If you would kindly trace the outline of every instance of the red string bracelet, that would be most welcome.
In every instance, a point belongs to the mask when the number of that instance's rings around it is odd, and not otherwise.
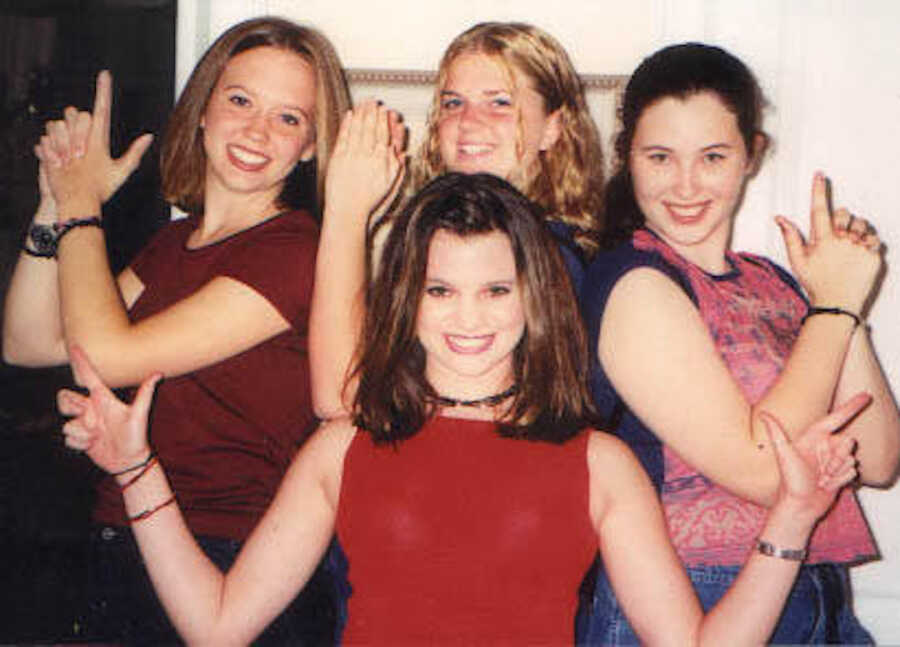
[[[131,523],[139,522],[150,517],[160,510],[170,505],[175,502],[175,496],[173,495],[168,499],[154,507],[146,509],[136,515],[129,517],[128,520]]]
[[[121,491],[123,492],[135,483],[147,473],[158,461],[157,457],[154,452],[150,457],[146,463],[139,472],[124,484],[120,486]]]

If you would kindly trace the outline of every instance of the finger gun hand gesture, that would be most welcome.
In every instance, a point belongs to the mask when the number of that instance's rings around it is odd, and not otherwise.
[[[108,200],[137,167],[153,139],[152,134],[145,134],[135,139],[121,157],[113,159],[110,153],[110,130],[112,95],[112,79],[110,73],[104,70],[97,75],[93,112],[80,111],[70,105],[64,110],[63,119],[47,122],[44,134],[35,148],[35,153],[46,169],[49,186],[58,203],[78,199],[100,204]]]
[[[853,216],[845,207],[832,211],[828,198],[827,181],[822,173],[816,173],[813,182],[811,204],[809,238],[804,239],[797,226],[786,218],[779,216],[776,221],[782,232],[791,266],[795,274],[809,295],[811,303],[815,306],[841,308],[859,315],[873,289],[882,264],[880,239],[865,219]]]
[[[76,381],[88,389],[88,396],[71,390],[61,390],[57,396],[58,409],[63,415],[72,417],[63,426],[66,446],[83,451],[102,469],[111,473],[120,472],[146,459],[149,449],[147,434],[148,417],[156,384],[163,377],[158,373],[153,374],[141,384],[133,401],[130,405],[119,400],[106,386],[82,349],[73,345],[68,351]]]
[[[795,509],[798,517],[807,518],[811,523],[823,516],[831,506],[840,490],[857,476],[854,440],[837,432],[870,403],[871,397],[867,394],[858,394],[812,425],[796,438],[793,445],[788,439],[779,421],[772,415],[764,411],[761,415],[773,446],[781,477],[779,501]]]

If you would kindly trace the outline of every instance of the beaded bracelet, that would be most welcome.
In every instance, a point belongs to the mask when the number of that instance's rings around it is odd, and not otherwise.
[[[823,307],[811,306],[801,321],[801,326],[810,317],[821,314],[844,315],[853,319],[854,323],[854,328],[860,325],[862,321],[859,315],[850,311],[837,307]]]
[[[85,227],[93,227],[102,228],[102,219],[98,216],[72,219],[62,223],[57,223],[54,227],[56,235],[55,241],[55,245],[58,249],[59,244],[64,235],[76,228]]]
[[[173,495],[168,499],[154,507],[148,508],[133,516],[128,517],[128,521],[131,523],[136,523],[144,520],[150,517],[160,510],[174,503],[175,501],[175,496]]]
[[[779,547],[771,543],[760,538],[756,538],[756,550],[763,555],[791,561],[804,561],[808,554],[808,550],[804,549],[791,549]]]

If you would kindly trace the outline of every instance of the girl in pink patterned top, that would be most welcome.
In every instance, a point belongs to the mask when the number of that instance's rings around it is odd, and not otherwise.
[[[705,606],[722,596],[748,553],[756,549],[760,525],[777,489],[777,469],[757,414],[772,410],[788,419],[793,433],[849,395],[863,389],[875,396],[871,406],[847,426],[846,433],[857,440],[861,483],[880,487],[891,482],[900,454],[900,418],[862,321],[882,264],[881,243],[867,222],[844,209],[830,210],[824,175],[814,176],[809,237],[804,239],[792,221],[777,217],[799,285],[768,259],[729,251],[733,223],[746,182],[760,164],[768,140],[760,129],[762,96],[755,78],[742,62],[719,48],[693,43],[664,48],[644,61],[630,80],[623,103],[623,129],[616,141],[618,168],[608,187],[606,223],[609,240],[620,246],[597,257],[585,280],[584,309],[597,363],[593,387],[600,408],[618,419],[620,435],[630,441],[660,489],[671,538]],[[849,610],[845,566],[877,555],[853,491],[848,488],[814,534],[807,557],[786,612],[772,637],[775,642],[863,642],[872,640]],[[581,637],[592,641],[623,644],[636,640],[601,577]]]

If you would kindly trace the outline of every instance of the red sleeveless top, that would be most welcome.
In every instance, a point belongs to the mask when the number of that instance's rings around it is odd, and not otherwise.
[[[597,538],[590,519],[586,446],[589,433],[583,433],[561,445],[500,437],[493,422],[436,417],[416,435],[396,446],[375,446],[366,432],[357,433],[345,458],[336,531],[350,563],[349,577],[353,592],[349,600],[349,620],[344,636],[344,644],[572,644],[578,585],[597,551]]]

